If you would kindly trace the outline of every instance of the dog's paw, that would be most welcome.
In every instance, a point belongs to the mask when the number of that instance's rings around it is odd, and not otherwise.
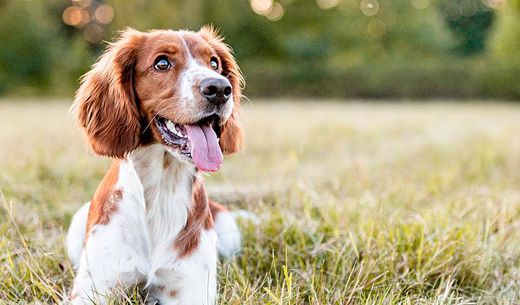
[[[237,219],[255,224],[258,224],[260,220],[256,215],[250,212],[242,210],[236,211],[225,211],[219,213],[215,220],[215,228],[218,238],[217,249],[220,256],[227,259],[237,255],[241,249],[241,233],[237,223]]]
[[[235,255],[240,251],[241,247],[241,234],[238,226],[234,216],[232,212],[224,211],[219,213],[215,220],[215,230],[218,237],[217,248],[219,255],[225,258],[229,258]]]

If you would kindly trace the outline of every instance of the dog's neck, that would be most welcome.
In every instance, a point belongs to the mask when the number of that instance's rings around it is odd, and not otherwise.
[[[176,237],[186,224],[190,207],[192,203],[192,189],[196,173],[194,166],[180,161],[169,153],[162,145],[157,144],[139,148],[127,157],[132,162],[142,184],[145,201],[146,216],[148,224],[149,232],[152,237],[152,243],[157,246],[160,243],[167,243],[171,247],[171,241]]]

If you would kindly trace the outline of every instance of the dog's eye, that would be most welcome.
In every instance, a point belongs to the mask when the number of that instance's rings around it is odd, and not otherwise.
[[[217,70],[218,68],[218,62],[217,58],[213,57],[212,57],[210,61],[210,65],[213,70]]]
[[[154,63],[154,67],[156,70],[163,71],[170,69],[172,65],[168,58],[165,56],[160,56],[156,58]]]

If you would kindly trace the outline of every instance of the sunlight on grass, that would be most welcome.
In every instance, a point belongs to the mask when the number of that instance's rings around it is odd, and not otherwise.
[[[252,211],[262,220],[257,224],[243,222],[244,248],[239,256],[220,264],[219,276],[220,304],[517,304],[520,300],[520,141],[520,106],[513,104],[485,103],[381,103],[291,102],[275,100],[245,104],[243,117],[247,138],[247,148],[244,153],[228,158],[220,172],[207,177],[209,194],[232,208]],[[57,303],[71,284],[73,275],[63,247],[65,232],[74,211],[91,196],[108,165],[108,160],[94,157],[86,147],[80,133],[67,115],[68,102],[43,103],[4,101],[0,105],[0,189],[2,193],[0,216],[0,301],[8,303]],[[142,299],[137,290],[119,297],[119,304],[141,304]]]

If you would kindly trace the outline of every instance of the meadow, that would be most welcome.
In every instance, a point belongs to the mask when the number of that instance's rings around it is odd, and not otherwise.
[[[243,249],[240,255],[219,264],[219,304],[288,304],[520,304],[520,105],[495,102],[464,102],[436,101],[424,103],[402,102],[253,100],[244,104],[243,120],[247,138],[246,151],[227,158],[221,171],[206,178],[210,196],[233,209],[243,209],[255,213],[260,221],[256,223],[242,221]],[[94,156],[87,148],[81,134],[67,114],[70,100],[0,100],[0,304],[58,304],[74,276],[64,250],[64,236],[72,215],[81,204],[89,200],[109,163],[108,159]],[[131,293],[117,302],[138,305],[140,297]]]

